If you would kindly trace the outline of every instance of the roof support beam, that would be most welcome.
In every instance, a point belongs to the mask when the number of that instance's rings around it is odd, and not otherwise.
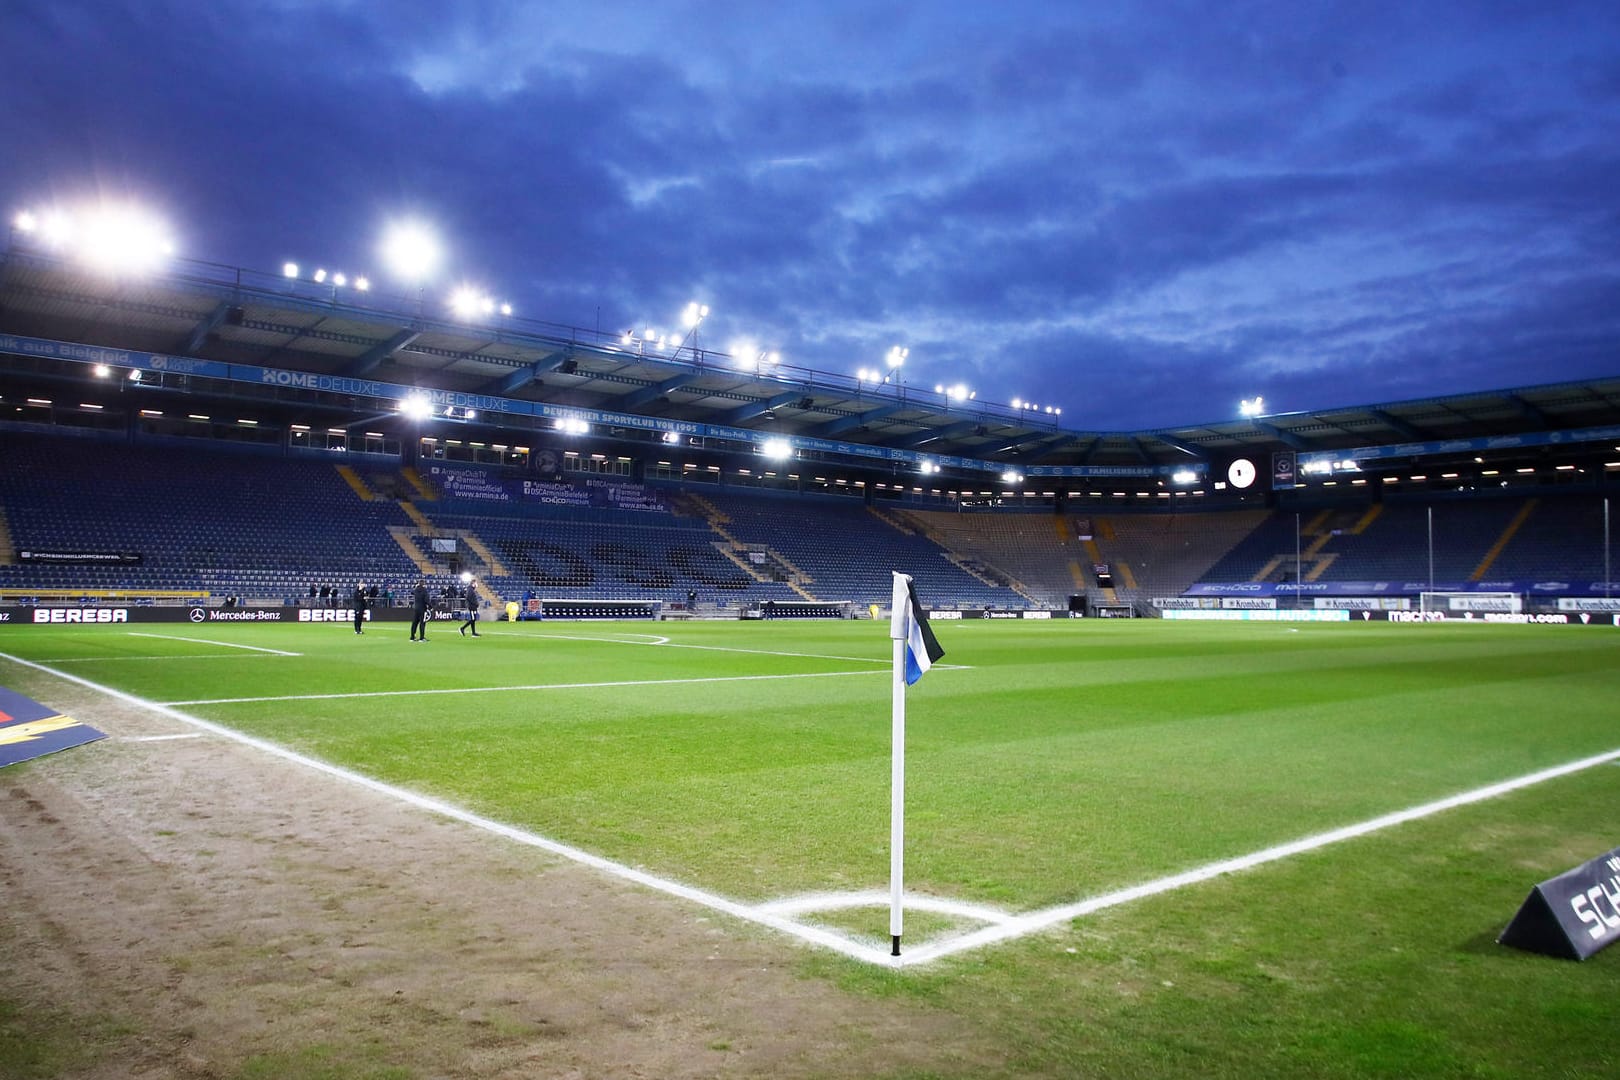
[[[1163,432],[1150,432],[1146,434],[1153,439],[1190,456],[1200,461],[1208,461],[1209,455],[1204,450]]]
[[[508,395],[535,381],[542,375],[562,369],[572,361],[572,355],[565,349],[532,363],[517,368],[506,375],[490,381],[482,386],[478,392],[499,396]]]
[[[1370,408],[1367,412],[1376,419],[1394,429],[1405,438],[1411,440],[1421,440],[1426,437],[1424,433],[1407,422],[1395,417],[1382,409]]]
[[[1298,435],[1261,420],[1254,420],[1253,423],[1256,428],[1295,450],[1309,450],[1312,446]]]
[[[1551,426],[1546,417],[1540,410],[1517,394],[1509,393],[1504,395],[1505,400],[1511,404],[1522,415],[1533,422],[1540,430],[1548,430]]]
[[[662,382],[650,384],[621,398],[617,406],[623,410],[631,410],[649,405],[671,392],[697,380],[700,373],[694,371],[680,373]]]
[[[939,429],[921,431],[899,442],[899,446],[914,449],[938,440],[947,440],[971,433],[980,426],[977,421],[964,421]]]
[[[232,308],[231,304],[222,302],[197,324],[178,351],[184,355],[195,355],[205,342],[208,336],[224,322]]]
[[[802,391],[796,390],[779,394],[771,398],[755,401],[733,410],[721,419],[721,424],[734,425],[763,415],[801,399],[805,396]]]
[[[815,437],[832,437],[866,425],[871,422],[901,411],[907,407],[901,403],[890,403],[862,412],[841,417],[823,426],[812,433]]]
[[[401,349],[414,342],[420,335],[419,331],[406,329],[400,331],[385,341],[377,344],[358,357],[345,369],[344,374],[351,377],[359,377],[368,374]]]

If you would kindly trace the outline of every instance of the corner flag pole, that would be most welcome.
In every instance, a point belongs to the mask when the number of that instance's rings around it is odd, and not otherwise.
[[[891,836],[890,927],[892,943],[891,956],[899,957],[903,924],[904,804],[905,751],[906,640],[894,639],[893,644],[891,767]]]

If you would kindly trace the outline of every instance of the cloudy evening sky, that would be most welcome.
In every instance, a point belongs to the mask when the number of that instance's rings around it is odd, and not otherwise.
[[[1620,374],[1620,4],[1606,3],[984,3],[496,2],[492,0],[8,0],[0,6],[0,207],[7,212],[99,195],[136,195],[163,213],[186,256],[273,272],[288,258],[385,276],[375,254],[384,222],[411,213],[436,223],[450,250],[438,288],[468,280],[512,301],[523,316],[603,330],[673,322],[689,299],[713,305],[701,343],[721,350],[745,335],[812,369],[850,373],[903,343],[915,384],[964,380],[993,402],[1022,397],[1063,407],[1065,427],[1137,430],[1229,418],[1254,393],[1284,412]]]

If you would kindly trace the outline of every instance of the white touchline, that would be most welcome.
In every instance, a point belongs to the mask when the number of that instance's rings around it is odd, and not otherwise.
[[[311,700],[332,700],[358,698],[446,695],[477,693],[609,688],[637,686],[659,686],[729,682],[864,676],[888,673],[880,670],[858,671],[666,679],[629,680],[582,683],[566,683],[448,688],[269,696],[216,699],[196,699],[171,701],[162,704],[173,706],[189,706]]]
[[[0,652],[0,658],[31,668],[408,804],[600,870],[611,875],[783,933],[874,965],[897,968],[918,966],[960,952],[1024,936],[1094,912],[1204,882],[1224,874],[1235,873],[1470,804],[1480,802],[1593,767],[1620,761],[1620,748],[1230,859],[1224,860],[1078,902],[1010,916],[979,905],[907,894],[906,902],[921,910],[934,910],[992,922],[982,929],[910,948],[902,957],[827,929],[794,921],[791,912],[873,904],[879,893],[790,898],[752,905],[636,869],[562,842],[478,815],[455,805],[401,788],[158,703],[28,660]]]
[[[38,662],[46,664],[98,663],[118,661],[184,661],[226,659],[240,661],[244,659],[252,659],[258,657],[244,657],[234,654],[165,654],[163,655],[125,655],[90,657],[76,657],[43,659]]]
[[[190,732],[148,736],[133,736],[123,737],[121,741],[130,742],[154,742],[195,739],[203,737],[204,732]]]
[[[297,658],[303,654],[274,649],[208,639],[200,639],[169,635],[129,631],[129,636],[177,641],[198,644],[203,644]]]

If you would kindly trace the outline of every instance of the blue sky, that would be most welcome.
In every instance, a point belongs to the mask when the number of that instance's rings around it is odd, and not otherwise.
[[[912,384],[965,381],[992,402],[1020,398],[1063,407],[1065,427],[1133,430],[1231,418],[1243,396],[1293,411],[1620,374],[1620,11],[1611,3],[955,3],[559,3],[293,0],[11,0],[1,6],[0,207],[12,211],[98,195],[142,198],[168,218],[184,255],[274,272],[288,258],[385,276],[375,252],[385,222],[409,214],[435,222],[449,250],[435,293],[467,281],[511,301],[521,315],[585,327],[673,326],[688,300],[712,305],[701,343],[719,349],[746,337],[805,367],[850,374],[904,344]]]

